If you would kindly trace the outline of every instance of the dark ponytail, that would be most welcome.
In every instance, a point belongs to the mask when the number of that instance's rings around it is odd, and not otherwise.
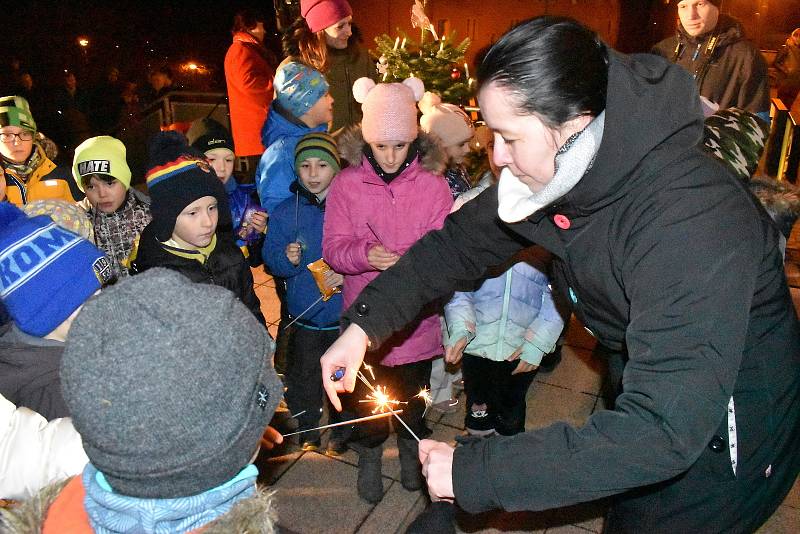
[[[486,54],[477,71],[478,89],[493,82],[511,93],[519,109],[531,114],[536,114],[548,127],[557,128],[569,120],[582,115],[596,116],[605,109],[608,78],[608,62],[607,49],[594,32],[572,19],[562,17],[542,16],[522,22],[500,38]]]

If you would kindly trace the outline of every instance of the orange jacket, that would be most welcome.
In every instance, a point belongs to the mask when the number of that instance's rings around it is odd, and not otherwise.
[[[252,36],[245,32],[237,32],[233,38],[233,43],[226,53],[224,65],[228,95],[232,134],[235,146],[235,152],[237,156],[261,155],[265,149],[261,140],[261,128],[265,122],[270,104],[273,98],[273,87],[274,69],[268,60],[261,44]]]
[[[56,199],[74,202],[83,198],[76,186],[72,177],[65,171],[57,166],[45,156],[42,148],[36,144],[34,149],[41,152],[41,163],[32,173],[24,183],[14,175],[10,169],[5,170],[7,184],[6,195],[8,201],[19,206],[37,200],[43,200]]]

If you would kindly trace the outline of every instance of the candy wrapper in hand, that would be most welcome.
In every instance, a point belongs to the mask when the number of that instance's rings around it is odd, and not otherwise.
[[[330,266],[321,257],[320,259],[308,264],[307,267],[311,273],[323,297],[323,301],[327,301],[335,294],[342,290],[338,287],[330,288],[325,285],[325,274],[331,270]]]
[[[267,212],[258,204],[249,199],[242,217],[240,226],[235,230],[236,236],[247,244],[253,244],[260,238],[260,232],[252,226],[251,221],[254,214],[258,212],[263,213]]]

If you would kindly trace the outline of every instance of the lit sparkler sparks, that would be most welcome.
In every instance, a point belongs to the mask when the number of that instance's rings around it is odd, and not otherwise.
[[[423,401],[425,405],[425,409],[422,416],[424,418],[433,401],[430,391],[427,387],[421,389],[419,393],[414,398],[419,398]]]
[[[382,405],[384,410],[388,413],[391,413],[405,428],[418,443],[422,440],[418,437],[398,414],[402,411],[393,410],[391,407],[391,402],[387,402]],[[358,371],[357,376],[370,390],[374,398],[366,402],[375,402],[379,398],[378,393],[383,393],[388,400],[388,395],[385,394],[385,387],[383,391],[381,391],[372,386],[372,385],[367,379],[361,371]],[[392,401],[399,403],[397,401]]]
[[[398,400],[390,398],[384,386],[378,386],[373,389],[372,393],[368,394],[366,398],[359,401],[361,403],[374,403],[375,406],[372,412],[373,414],[387,412],[393,412],[392,407],[401,404]]]
[[[286,437],[315,430],[321,430],[339,426],[355,424],[382,418],[393,415],[397,416],[397,414],[402,413],[402,410],[391,410],[393,411],[378,414],[345,421],[330,424],[308,429],[298,431],[282,435]]]

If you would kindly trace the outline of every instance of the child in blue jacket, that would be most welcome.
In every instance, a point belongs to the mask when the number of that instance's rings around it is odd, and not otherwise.
[[[450,363],[461,361],[467,405],[465,423],[466,431],[472,435],[485,436],[495,433],[513,435],[525,431],[526,395],[542,357],[553,351],[564,326],[564,321],[554,305],[547,275],[550,258],[548,253],[540,247],[532,247],[522,251],[482,281],[473,292],[456,292],[445,308],[447,332],[445,359]],[[462,195],[471,198],[476,195],[471,191]],[[487,181],[478,187],[485,189],[491,183]]]
[[[296,145],[294,163],[298,178],[291,185],[292,196],[276,206],[270,215],[270,225],[263,251],[263,258],[270,272],[286,280],[288,311],[294,323],[289,335],[286,381],[286,400],[292,413],[296,414],[300,430],[319,426],[323,399],[321,379],[320,357],[338,337],[342,298],[338,292],[323,300],[321,288],[307,265],[322,258],[323,222],[326,196],[333,178],[340,168],[337,146],[332,137],[322,131],[304,135]],[[319,431],[310,431],[301,435],[303,450],[316,450],[320,445]],[[340,274],[329,269],[320,279],[328,291],[341,285],[343,280]],[[327,454],[340,452],[341,444],[329,442]]]

